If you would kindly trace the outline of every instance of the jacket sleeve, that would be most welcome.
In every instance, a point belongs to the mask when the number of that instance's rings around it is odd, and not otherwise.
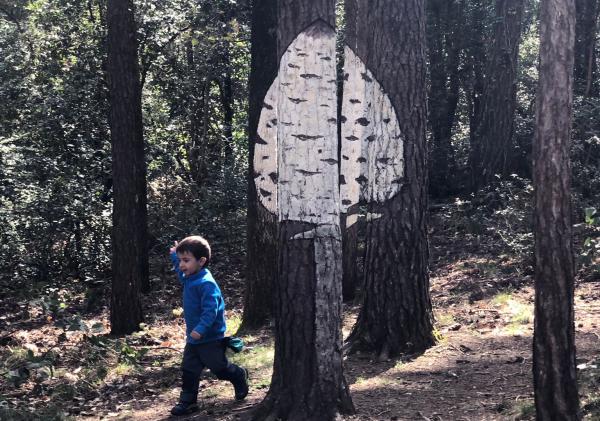
[[[183,272],[179,269],[179,259],[177,256],[176,252],[170,253],[170,257],[173,265],[173,270],[177,273],[179,281],[182,283],[184,282],[184,276]]]
[[[211,282],[205,282],[199,289],[201,304],[201,311],[200,322],[192,329],[204,336],[213,324],[217,316],[219,306],[220,292],[216,285]]]

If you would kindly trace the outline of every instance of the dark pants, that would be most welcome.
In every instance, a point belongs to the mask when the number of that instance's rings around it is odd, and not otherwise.
[[[180,401],[185,402],[196,402],[198,393],[200,374],[206,366],[218,379],[230,381],[234,386],[245,381],[245,373],[243,369],[236,365],[228,362],[225,353],[226,346],[222,340],[218,340],[207,343],[199,344],[191,344],[187,343],[185,346],[182,364],[182,377],[183,383]]]

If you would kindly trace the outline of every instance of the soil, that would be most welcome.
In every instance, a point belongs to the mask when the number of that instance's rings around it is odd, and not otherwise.
[[[451,233],[434,218],[431,233],[431,292],[439,342],[422,355],[405,357],[381,362],[369,354],[357,354],[345,357],[345,373],[356,410],[356,415],[340,417],[344,420],[500,420],[533,419],[532,359],[533,309],[533,280],[528,258],[500,251],[494,239],[460,233]],[[183,336],[183,325],[177,311],[179,296],[165,259],[155,262],[155,291],[147,300],[147,329],[126,341],[108,337],[106,310],[81,315],[86,326],[96,326],[97,334],[89,331],[65,331],[44,313],[34,315],[29,307],[27,320],[19,307],[3,303],[11,334],[9,339],[4,333],[3,358],[15,358],[16,349],[29,349],[40,361],[51,352],[59,354],[53,361],[53,372],[47,379],[39,378],[39,367],[30,368],[31,375],[17,387],[5,380],[0,386],[0,405],[34,414],[52,410],[80,420],[169,420],[169,410],[178,399],[179,365]],[[249,348],[235,358],[251,367],[251,392],[244,402],[234,402],[231,388],[207,374],[201,382],[201,411],[180,420],[246,420],[267,393],[272,355],[272,340],[269,328],[243,335]],[[600,419],[600,338],[598,334],[600,319],[600,282],[584,273],[578,276],[575,298],[577,359],[581,401],[585,419]],[[241,312],[243,255],[230,255],[227,262],[216,263],[213,271],[221,281],[230,309],[228,316],[234,325],[239,322]],[[348,335],[360,306],[355,303],[345,307],[344,332]]]

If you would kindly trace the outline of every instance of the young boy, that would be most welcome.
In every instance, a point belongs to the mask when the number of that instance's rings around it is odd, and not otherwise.
[[[172,408],[171,413],[175,415],[185,415],[198,410],[197,399],[200,375],[205,366],[220,379],[230,381],[234,387],[236,400],[243,400],[248,395],[248,373],[246,369],[228,362],[225,353],[224,335],[226,328],[224,313],[224,301],[219,287],[207,268],[211,257],[210,244],[201,236],[190,236],[175,244],[170,250],[170,255],[179,279],[183,286],[183,304],[186,327],[186,341],[182,364],[182,377],[183,383],[179,403]]]

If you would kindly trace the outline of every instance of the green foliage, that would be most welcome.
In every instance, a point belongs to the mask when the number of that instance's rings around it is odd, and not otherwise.
[[[133,347],[126,341],[117,341],[116,345],[119,350],[119,361],[131,365],[138,365],[140,360],[147,354],[149,348],[143,348],[137,349]]]
[[[582,363],[577,366],[578,372],[578,380],[580,391],[582,412],[583,412],[584,419],[596,420],[600,420],[600,360],[596,360],[590,362]]]
[[[3,74],[0,103],[10,105],[0,110],[0,126],[6,128],[0,132],[0,232],[3,246],[0,251],[1,273],[18,280],[29,279],[48,281],[58,276],[76,275],[83,278],[106,267],[107,233],[109,204],[103,198],[103,186],[109,166],[105,114],[107,109],[106,92],[103,79],[103,33],[98,5],[80,3],[39,1],[19,8],[19,15],[12,21],[0,20],[0,49],[10,51],[0,65]]]
[[[30,348],[18,348],[10,349],[3,355],[4,361],[0,367],[0,369],[3,373],[2,375],[7,382],[12,384],[16,388],[22,384],[31,380],[40,383],[54,376],[54,369],[58,356],[51,351],[41,355],[36,355],[34,351]]]
[[[529,256],[533,246],[533,212],[532,199],[533,189],[530,180],[512,174],[509,180],[500,180],[485,188],[477,194],[471,196],[471,201],[456,199],[455,206],[447,216],[454,225],[454,230],[465,232],[475,237],[480,236],[485,233],[497,240],[497,252],[504,252],[514,254],[525,259]],[[488,267],[484,271],[496,270]]]
[[[582,262],[584,266],[588,266],[597,271],[600,271],[600,258],[599,260],[600,252],[600,215],[596,208],[584,208],[585,218],[586,234],[581,253]]]
[[[597,136],[600,131],[600,98],[588,98],[576,96],[574,100],[574,111],[573,130],[574,134],[571,149],[571,154],[573,173],[573,186],[575,190],[580,192],[585,203],[586,202],[597,200],[600,194],[600,138]]]
[[[106,3],[102,0],[84,2],[35,0],[31,2],[14,2],[0,13],[0,283],[23,295],[44,295],[43,289],[30,290],[31,283],[63,285],[67,282],[77,282],[86,289],[108,277],[111,257],[110,239],[112,184],[106,70]],[[236,229],[244,215],[247,165],[246,122],[246,82],[249,64],[247,3],[230,0],[190,2],[179,0],[141,0],[136,3],[141,72],[149,190],[151,198],[149,209],[151,245],[161,252],[173,240],[194,231],[220,236],[221,230],[233,229],[230,238],[244,240]],[[101,290],[96,288],[90,295],[90,308],[98,308],[102,300],[96,297]],[[39,305],[56,306],[51,300]]]
[[[59,408],[52,406],[46,408],[40,411],[35,411],[35,413],[25,409],[22,410],[5,407],[0,407],[0,419],[14,421],[66,421],[73,420],[73,417],[68,416],[68,414]]]

